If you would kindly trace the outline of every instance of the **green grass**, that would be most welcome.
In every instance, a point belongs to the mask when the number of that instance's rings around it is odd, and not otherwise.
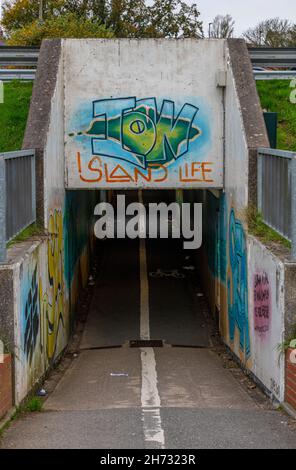
[[[31,412],[40,412],[43,404],[41,399],[38,397],[33,397],[29,399],[25,406],[25,410]]]
[[[277,148],[285,150],[296,151],[296,104],[290,103],[290,95],[293,90],[290,86],[291,80],[270,80],[262,81],[260,80],[256,82],[257,84],[257,89],[260,97],[262,108],[270,112],[278,112],[278,139]]]
[[[277,232],[263,222],[261,214],[257,213],[256,209],[250,207],[247,212],[248,224],[249,233],[250,233],[260,239],[263,243],[274,242],[279,243],[287,248],[291,249],[291,243],[285,238]]]
[[[4,103],[0,104],[0,152],[12,151],[21,149],[28,114],[33,84],[29,82],[13,81],[4,84]]]
[[[7,248],[11,247],[12,246],[17,243],[25,241],[33,236],[37,236],[43,234],[44,232],[40,224],[36,223],[34,223],[29,226],[23,230],[15,237],[10,241],[7,244]]]

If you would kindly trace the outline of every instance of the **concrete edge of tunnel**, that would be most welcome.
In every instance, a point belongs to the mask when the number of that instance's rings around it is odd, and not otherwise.
[[[46,142],[47,133],[49,128],[51,109],[51,104],[57,82],[58,70],[62,52],[61,43],[61,39],[47,39],[42,41],[38,61],[36,76],[34,83],[29,112],[23,142],[22,149],[35,149],[36,155],[36,205],[37,219],[44,224],[44,158],[43,154]]]
[[[248,199],[250,205],[257,206],[257,149],[260,147],[270,147],[269,140],[264,119],[261,105],[254,78],[252,65],[248,49],[243,39],[227,39],[227,45],[236,91],[240,107],[245,136],[249,154]]]

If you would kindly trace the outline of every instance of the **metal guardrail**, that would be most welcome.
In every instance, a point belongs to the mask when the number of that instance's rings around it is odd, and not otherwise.
[[[35,68],[37,67],[39,52],[39,48],[36,46],[26,47],[0,46],[0,67],[5,67],[14,66],[19,68],[9,70],[0,68],[0,80],[4,81],[8,81],[16,79],[25,80],[35,80]],[[263,47],[255,48],[250,47],[249,52],[253,67],[278,67],[289,68],[296,67],[296,48],[267,48]],[[260,71],[254,71],[255,80],[278,79],[292,79],[296,77],[296,71],[286,70],[288,71],[275,71],[264,70]],[[34,67],[26,70],[22,69],[18,67]]]
[[[273,71],[269,70],[259,71],[255,70],[253,71],[255,80],[268,80],[275,79],[290,80],[296,78],[296,69],[295,71],[289,70],[276,70],[278,71],[271,70]]]
[[[14,80],[31,81],[35,79],[36,71],[37,70],[29,69],[0,69],[0,80],[3,82]]]
[[[1,46],[0,46],[0,66],[7,66],[26,67],[24,66],[33,67],[37,67],[38,58],[39,54],[39,47],[33,47],[35,46],[27,47]]]
[[[266,148],[258,148],[258,211],[262,214],[263,222],[275,230],[292,243],[292,258],[296,259],[296,153],[282,150]]]
[[[13,238],[25,228],[36,221],[36,198],[35,175],[35,150],[22,150],[24,151],[10,152],[0,154],[0,262],[6,262],[6,243]]]
[[[285,67],[287,68],[296,67],[296,48],[264,48],[266,47],[253,48],[249,47],[249,52],[250,56],[253,66],[270,67]]]

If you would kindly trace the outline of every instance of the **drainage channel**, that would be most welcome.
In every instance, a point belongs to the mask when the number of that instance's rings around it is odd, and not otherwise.
[[[80,348],[78,352],[96,350],[117,349],[126,347],[135,348],[160,348],[165,347],[195,349],[211,349],[207,346],[201,345],[191,345],[185,344],[187,345],[177,344],[169,344],[164,341],[166,340],[162,340],[156,339],[158,340],[131,340],[121,345],[116,345],[102,346],[92,347]]]

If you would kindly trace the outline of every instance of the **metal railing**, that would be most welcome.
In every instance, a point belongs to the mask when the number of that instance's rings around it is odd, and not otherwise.
[[[24,151],[10,152],[0,154],[0,262],[6,262],[6,243],[13,238],[24,229],[36,221],[36,199],[35,176],[35,150],[22,150]]]
[[[270,67],[296,67],[296,48],[275,48],[261,47],[255,48],[249,47],[249,52],[250,56],[253,66]]]
[[[253,70],[255,80],[270,80],[274,79],[285,80],[291,80],[296,78],[296,70],[263,70],[261,71]]]
[[[26,67],[24,66],[33,67],[37,67],[38,58],[39,54],[39,47],[32,46],[30,47],[25,47],[17,46],[19,47],[9,46],[0,46],[0,66],[7,66]]]
[[[30,69],[0,69],[0,79],[3,83],[4,82],[15,80],[30,81],[35,80],[36,70]]]
[[[38,63],[39,51],[39,47],[32,46],[28,47],[0,46],[0,81],[6,82],[9,81],[14,80],[31,81],[35,79],[37,63]],[[27,68],[21,68],[23,67],[29,67]]]
[[[258,148],[258,210],[261,214],[264,222],[292,243],[292,257],[296,259],[296,153],[282,150],[266,148]]]
[[[16,79],[25,80],[34,80],[39,54],[39,46],[18,47],[16,46],[0,46],[0,80],[4,81],[8,81]],[[258,48],[249,47],[250,58],[253,66],[262,67],[278,67],[287,68],[296,67],[296,48],[279,48],[257,47]],[[278,71],[266,70],[258,71],[254,70],[254,75],[256,80],[277,79],[291,79],[296,77],[296,71],[290,70]],[[17,69],[4,69],[2,68],[11,66],[17,67]],[[30,67],[30,69],[24,70],[19,67]]]

